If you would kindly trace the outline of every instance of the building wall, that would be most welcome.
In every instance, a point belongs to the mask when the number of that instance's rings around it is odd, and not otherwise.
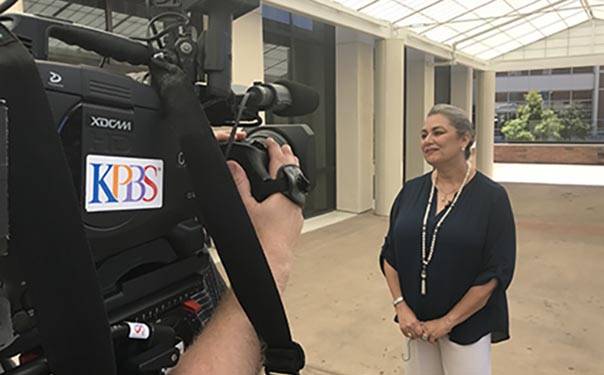
[[[551,69],[541,69],[505,72],[498,72],[496,80],[496,110],[499,121],[495,136],[498,141],[503,140],[503,135],[498,131],[507,120],[514,117],[519,106],[524,104],[524,95],[530,91],[537,91],[542,95],[544,107],[559,111],[571,106],[576,106],[581,111],[586,122],[591,125],[591,131],[587,139],[591,141],[599,141],[604,140],[604,109],[600,101],[600,87],[602,83],[599,66],[581,66]]]
[[[594,86],[594,74],[592,73],[569,74],[551,75],[536,75],[514,76],[498,76],[496,80],[496,92],[524,92],[534,90],[540,91],[551,90],[593,90]]]
[[[234,21],[233,28],[233,73],[232,78],[233,84],[238,84],[246,86],[251,86],[254,81],[262,81],[264,78],[264,61],[263,46],[262,23],[262,12],[258,9]]]
[[[553,144],[497,144],[495,147],[495,162],[506,163],[534,163],[557,164],[574,164],[597,165],[604,165],[604,145],[575,145]]]
[[[23,2],[22,0],[18,0],[12,7],[7,10],[7,13],[17,13],[22,12],[24,11]]]

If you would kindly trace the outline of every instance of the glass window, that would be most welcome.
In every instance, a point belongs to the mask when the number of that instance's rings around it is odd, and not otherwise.
[[[287,78],[289,74],[290,48],[288,46],[284,46],[268,43],[264,43],[264,70],[265,80],[268,82],[273,82],[278,80]]]
[[[497,92],[496,95],[496,102],[506,102],[508,101],[507,94],[509,93],[505,92]]]
[[[601,90],[600,93],[598,101],[598,117],[600,118],[604,118],[604,90]]]
[[[528,70],[523,70],[519,71],[511,71],[509,72],[509,76],[528,76]]]
[[[536,76],[547,75],[551,74],[551,70],[549,69],[539,69],[537,70],[531,70],[530,73],[531,76]]]
[[[142,38],[146,37],[147,28],[148,20],[144,18],[125,14],[117,12],[112,12],[113,32],[122,35],[129,37],[135,37]]]
[[[600,119],[604,119],[604,90],[600,90],[599,93],[598,101],[597,106],[598,104],[597,113],[598,111],[597,116]]]
[[[517,102],[524,101],[525,92],[510,92],[509,101],[512,102]]]
[[[435,96],[434,101],[436,103],[451,103],[451,70],[450,66],[437,66],[434,70],[434,85],[435,89],[434,92]]]
[[[292,23],[287,25],[265,16],[263,22],[265,81],[274,81],[278,79],[289,79],[310,86],[318,92],[321,98],[319,108],[310,115],[292,118],[279,117],[270,112],[266,112],[266,122],[276,124],[280,123],[305,124],[309,125],[315,133],[315,153],[317,161],[316,167],[315,188],[308,198],[304,213],[305,217],[315,216],[335,209],[335,38],[335,28],[317,21],[291,14]],[[264,6],[263,11],[271,8]]]
[[[582,67],[573,67],[573,73],[577,74],[578,73],[592,73],[594,72],[594,68],[591,66],[584,66]]]
[[[552,101],[557,100],[570,100],[570,91],[552,91],[551,94],[551,99]]]
[[[570,74],[571,72],[571,68],[559,68],[555,69],[552,69],[552,74]]]
[[[276,21],[281,23],[290,24],[290,13],[286,11],[276,8],[270,6],[262,5],[262,13],[263,17],[271,20]]]
[[[499,77],[506,77],[508,76],[508,72],[496,72],[496,76]]]
[[[292,14],[292,22],[294,26],[311,31],[313,30],[313,20],[307,17]]]
[[[593,91],[589,90],[581,90],[579,91],[572,91],[572,99],[573,101],[578,100],[586,100],[586,99],[590,100],[592,99]]]

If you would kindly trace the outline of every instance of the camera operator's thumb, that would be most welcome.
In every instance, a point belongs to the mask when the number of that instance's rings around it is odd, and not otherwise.
[[[248,209],[251,204],[257,203],[253,197],[251,193],[251,188],[249,180],[245,171],[237,162],[230,160],[226,162],[231,174],[233,179],[243,202]]]

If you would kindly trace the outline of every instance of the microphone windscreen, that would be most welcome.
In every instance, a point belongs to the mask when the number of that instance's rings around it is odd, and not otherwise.
[[[147,65],[151,56],[151,52],[145,44],[120,36],[95,29],[69,25],[61,25],[59,26],[53,26],[50,30],[50,36],[60,40],[71,45],[75,45],[87,50],[93,51],[104,57],[109,57],[119,61],[126,62],[135,65]]]
[[[319,104],[319,93],[310,87],[297,82],[282,80],[274,83],[286,87],[290,93],[292,101],[291,105],[279,111],[274,111],[278,116],[287,117],[307,115],[315,111]]]

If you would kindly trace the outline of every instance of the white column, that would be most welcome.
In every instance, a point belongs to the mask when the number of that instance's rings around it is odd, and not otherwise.
[[[432,56],[416,50],[409,49],[407,55],[407,86],[406,129],[405,140],[406,144],[404,157],[405,167],[405,181],[409,180],[424,174],[426,171],[431,169],[425,161],[420,147],[421,131],[427,114],[434,104],[434,90],[435,86],[434,77],[434,61]]]
[[[388,39],[377,42],[376,55],[375,100],[375,185],[376,189],[375,198],[375,213],[379,215],[388,215],[394,199],[402,187],[403,179],[403,162],[404,142],[403,135],[404,113],[404,81],[405,77],[404,54],[404,39]]]
[[[336,176],[337,210],[359,213],[373,208],[373,143],[374,87],[373,40],[367,41],[360,40],[349,32],[338,29],[337,34],[336,59]]]
[[[493,173],[494,153],[494,131],[495,109],[495,84],[496,80],[494,71],[477,71],[477,78],[476,127],[476,135],[477,147],[476,151],[477,157],[477,168],[486,175],[491,177]]]
[[[263,31],[262,16],[260,8],[241,17],[234,21],[233,28],[233,69],[232,82],[239,85],[250,86],[255,81],[264,81]]]
[[[464,110],[467,114],[470,120],[472,119],[473,81],[473,69],[462,65],[455,65],[451,67],[451,104]]]
[[[600,73],[601,71],[600,66],[594,66],[594,86],[592,100],[592,135],[597,138],[598,128],[599,98],[600,90],[599,85],[600,87]]]

